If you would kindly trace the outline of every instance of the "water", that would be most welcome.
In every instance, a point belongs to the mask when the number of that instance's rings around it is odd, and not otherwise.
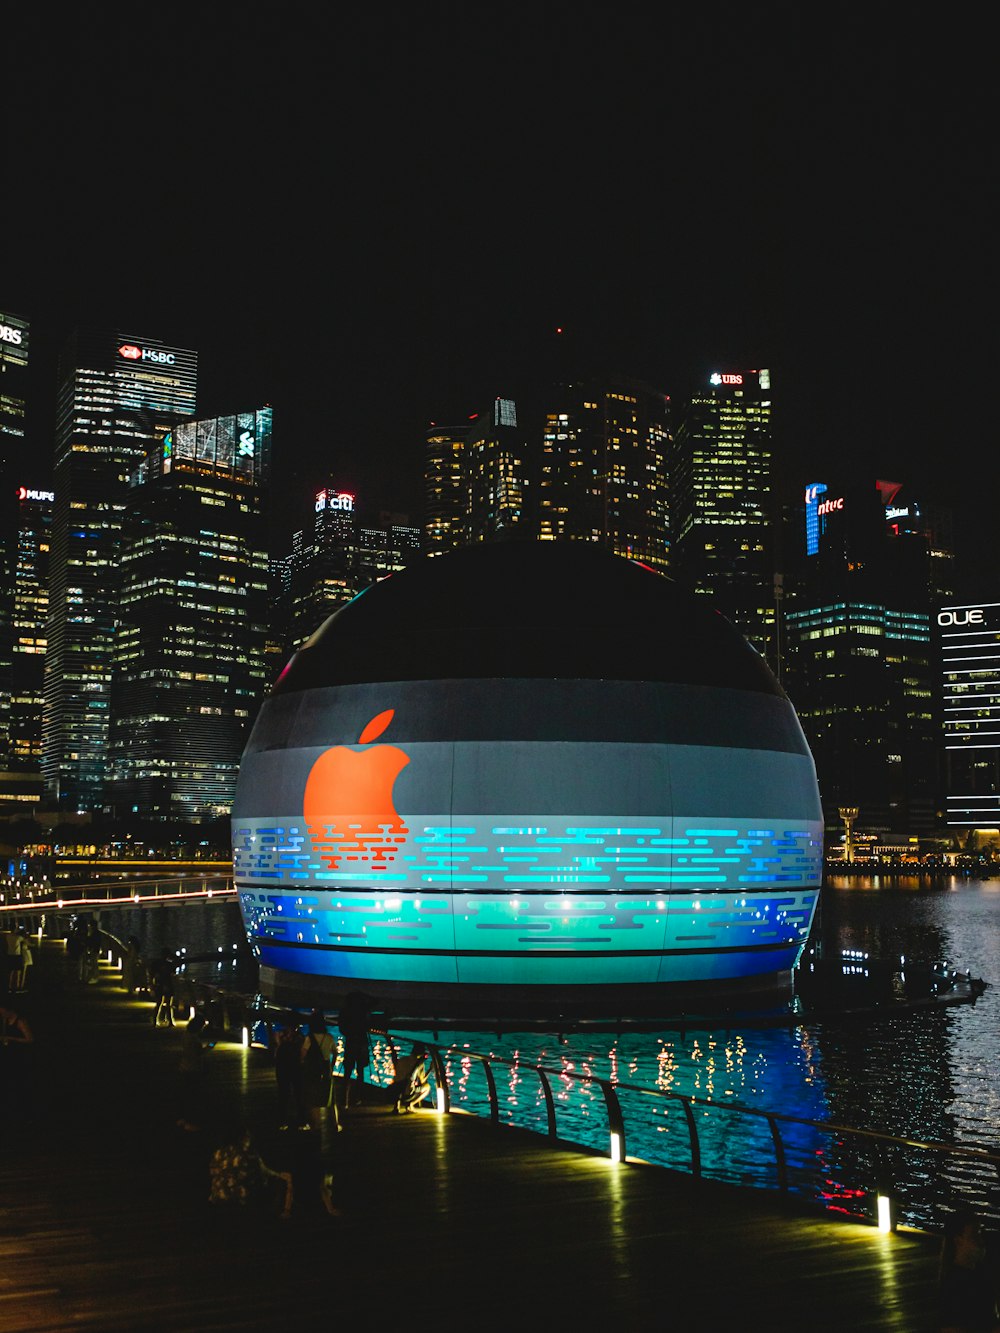
[[[487,1115],[488,1084],[476,1051],[510,1063],[495,1065],[500,1121],[546,1131],[547,1109],[541,1082],[529,1066],[537,1063],[556,1071],[550,1082],[559,1136],[608,1150],[608,1116],[600,1086],[578,1082],[580,1073],[611,1081],[619,1088],[629,1154],[687,1171],[692,1165],[692,1134],[681,1101],[650,1097],[652,1091],[684,1093],[708,1103],[693,1108],[703,1174],[735,1182],[773,1187],[779,1180],[771,1129],[765,1117],[734,1114],[736,1106],[931,1142],[1000,1147],[1000,881],[893,877],[833,881],[823,890],[822,926],[826,950],[855,949],[880,958],[942,959],[991,983],[977,1003],[916,1011],[893,1018],[802,1022],[776,1028],[729,1020],[684,1030],[552,1033],[464,1031],[437,1034],[441,1044],[454,1048],[446,1057],[454,1105]],[[866,1219],[873,1215],[876,1178],[887,1174],[903,1200],[900,1217],[912,1225],[936,1227],[960,1198],[973,1200],[991,1219],[1000,1220],[1000,1193],[996,1171],[979,1165],[948,1164],[917,1148],[895,1147],[877,1155],[869,1143],[823,1129],[779,1123],[791,1189],[828,1208]],[[255,990],[253,962],[232,945],[245,943],[236,904],[219,903],[102,914],[102,925],[118,934],[137,933],[147,953],[168,945],[213,958],[191,969],[235,989]],[[434,1033],[414,1034],[432,1042]]]

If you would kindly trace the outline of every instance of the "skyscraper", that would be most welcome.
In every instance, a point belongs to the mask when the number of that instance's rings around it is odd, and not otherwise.
[[[407,515],[380,512],[371,517],[361,515],[355,494],[339,489],[332,483],[315,494],[313,530],[295,532],[287,559],[275,564],[284,588],[276,619],[287,626],[289,650],[298,647],[330,615],[377,580],[419,558],[421,551],[421,531],[410,525]]]
[[[8,722],[10,785],[16,801],[32,804],[40,801],[42,793],[42,732],[50,535],[54,495],[51,491],[21,486],[17,488],[18,517],[13,586],[12,659]]]
[[[22,775],[14,776],[11,770],[16,769],[10,726],[15,644],[15,580],[17,563],[18,517],[17,485],[22,481],[20,471],[27,461],[26,432],[28,393],[29,323],[21,317],[0,311],[0,804],[4,804],[7,788],[12,802],[18,802],[24,794]]]
[[[672,534],[671,573],[698,593],[711,594],[716,605],[760,651],[776,658],[774,561],[771,542],[772,396],[769,370],[715,372],[689,399],[683,411],[669,453]]]
[[[90,811],[103,805],[108,749],[108,717],[118,586],[119,547],[130,476],[150,451],[162,450],[164,439],[176,421],[195,414],[197,353],[152,340],[98,329],[76,331],[65,348],[59,367],[54,476],[55,503],[50,564],[50,598],[46,662],[43,761],[47,798],[63,809]]]
[[[424,546],[429,555],[439,554],[465,544],[468,518],[468,495],[465,470],[465,451],[469,425],[468,420],[457,427],[431,423],[426,432],[424,475]]]
[[[786,687],[794,702],[816,762],[828,830],[839,830],[838,807],[858,807],[858,830],[927,836],[935,830],[938,742],[935,728],[929,616],[937,581],[945,572],[947,552],[916,519],[918,504],[899,504],[901,487],[893,482],[852,482],[845,484],[810,483],[805,492],[805,552],[785,609]]]
[[[938,656],[943,680],[943,730],[945,749],[946,822],[949,827],[967,832],[981,829],[995,836],[1000,830],[1000,603],[983,602],[970,605],[945,604],[936,614]]]
[[[515,400],[497,397],[488,411],[471,420],[464,451],[468,509],[466,541],[472,543],[517,535],[526,536],[530,483],[528,473],[528,447],[523,430],[518,425]]]
[[[542,540],[570,540],[595,542],[613,553],[644,562],[657,570],[667,569],[669,548],[669,518],[666,457],[669,438],[668,398],[646,385],[620,378],[592,379],[564,379],[549,391],[543,426],[537,486],[537,536]]]
[[[246,734],[269,681],[266,658],[268,605],[265,496],[270,473],[272,410],[265,407],[252,412],[180,424],[149,452],[132,479],[121,529],[118,615],[110,705],[110,777],[105,800],[118,814],[138,814],[146,818],[197,821],[228,813]]]

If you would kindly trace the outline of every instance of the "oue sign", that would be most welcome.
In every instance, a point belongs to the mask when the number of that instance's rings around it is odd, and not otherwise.
[[[943,627],[966,626],[979,626],[984,624],[984,610],[976,609],[945,610],[938,613],[937,620],[938,625]]]

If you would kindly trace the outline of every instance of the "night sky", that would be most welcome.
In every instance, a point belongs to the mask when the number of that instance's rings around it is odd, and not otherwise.
[[[700,18],[682,9],[545,4],[390,6],[362,17],[339,6],[182,6],[139,20],[136,5],[81,8],[69,32],[54,8],[13,37],[4,75],[4,242],[0,259],[0,307],[30,317],[39,378],[74,322],[102,322],[199,349],[202,415],[273,403],[281,523],[306,521],[311,490],[330,477],[367,503],[419,513],[422,435],[427,422],[461,419],[499,394],[512,396],[560,357],[640,376],[675,398],[714,369],[772,369],[781,490],[790,497],[834,465],[911,483],[919,495],[963,504],[997,478],[992,414],[996,272],[991,224],[996,130],[985,36],[961,5],[919,20],[908,7],[706,6]]]

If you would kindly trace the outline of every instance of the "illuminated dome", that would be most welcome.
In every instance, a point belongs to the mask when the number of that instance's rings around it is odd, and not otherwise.
[[[690,999],[786,988],[811,924],[820,881],[822,824],[814,767],[794,711],[764,661],[711,605],[650,570],[586,544],[487,544],[426,560],[377,584],[328,619],[291,660],[259,716],[243,756],[233,816],[234,868],[246,928],[261,958],[262,988],[278,999],[334,1002],[349,990],[362,990],[396,1013],[443,1017],[657,1013]]]

